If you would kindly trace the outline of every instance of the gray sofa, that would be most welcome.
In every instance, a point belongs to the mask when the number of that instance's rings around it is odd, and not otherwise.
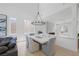
[[[0,37],[0,56],[17,56],[17,52],[16,41],[17,38],[15,37]]]

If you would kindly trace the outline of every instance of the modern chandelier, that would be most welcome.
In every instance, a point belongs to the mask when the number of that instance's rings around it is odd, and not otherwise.
[[[44,25],[45,23],[42,19],[40,15],[39,8],[39,3],[38,5],[38,11],[35,18],[31,23],[31,24],[36,25]]]

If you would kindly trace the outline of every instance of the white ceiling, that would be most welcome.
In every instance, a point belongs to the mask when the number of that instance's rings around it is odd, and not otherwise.
[[[72,14],[71,8],[68,8],[64,10],[52,15],[47,17],[46,19],[51,21],[52,18],[52,22],[59,22],[63,21],[68,20],[71,18]]]
[[[16,13],[17,15],[21,15],[22,14],[23,17],[27,18],[27,19],[33,19],[35,17],[38,10],[38,7],[37,6],[39,5],[35,3],[18,3],[18,4],[16,4],[14,3],[13,5],[12,3],[6,4],[5,2],[4,4],[0,4],[0,15],[2,12],[3,14],[7,14],[12,16],[16,16]],[[52,19],[54,22],[57,22],[57,21],[63,21],[66,20],[71,17],[71,13],[72,13],[71,9],[66,9],[66,10],[61,11],[53,15],[53,14],[51,16],[49,16],[46,18],[47,20],[51,20]],[[60,7],[59,7],[59,4],[56,3],[56,4],[51,3],[51,4],[45,4],[43,3],[43,4],[40,4],[40,9],[42,13],[42,17],[43,15],[48,15],[48,13],[50,13],[55,11],[57,7],[57,9],[59,8],[62,7],[62,4],[60,4]],[[79,4],[78,4],[79,7]],[[54,8],[55,8],[55,9]]]
[[[36,14],[37,10],[37,4],[31,3],[3,3],[1,4],[0,2],[0,14],[7,14],[9,16],[19,16],[19,15],[27,19],[33,19]]]

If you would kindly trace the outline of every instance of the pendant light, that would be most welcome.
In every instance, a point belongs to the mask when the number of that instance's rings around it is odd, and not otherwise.
[[[45,23],[42,19],[39,12],[39,3],[38,5],[38,11],[35,18],[32,22],[33,25],[44,25]]]

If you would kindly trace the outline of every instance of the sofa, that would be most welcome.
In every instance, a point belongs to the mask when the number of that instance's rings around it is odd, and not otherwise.
[[[0,37],[0,56],[17,56],[17,52],[16,39],[18,38],[14,37]]]

